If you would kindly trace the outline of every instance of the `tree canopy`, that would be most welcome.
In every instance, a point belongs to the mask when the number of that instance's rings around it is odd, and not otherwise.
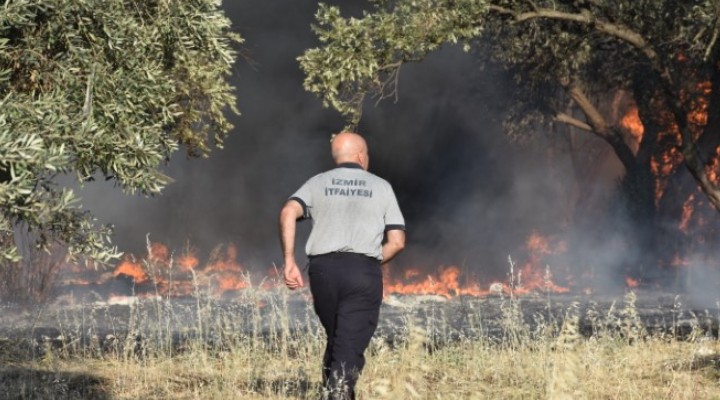
[[[18,260],[19,256],[12,234],[19,227],[35,232],[40,247],[58,243],[71,257],[82,255],[103,263],[116,256],[116,250],[110,247],[109,227],[96,225],[93,216],[83,210],[72,191],[56,184],[57,176],[70,175],[82,183],[98,178],[112,180],[126,192],[157,195],[171,179],[159,170],[179,148],[184,147],[190,156],[207,156],[214,145],[220,147],[231,128],[225,112],[236,112],[234,90],[226,80],[236,56],[231,44],[242,39],[230,31],[230,23],[214,0],[150,0],[146,1],[64,0],[5,0],[0,13],[0,239],[0,259]]]
[[[339,8],[320,4],[314,29],[321,43],[319,47],[308,50],[298,59],[306,75],[305,88],[322,98],[324,105],[333,107],[347,117],[350,125],[358,124],[368,97],[378,100],[397,95],[399,74],[402,64],[420,61],[442,45],[459,43],[479,57],[501,63],[516,76],[520,88],[515,105],[509,113],[509,134],[526,134],[536,127],[546,128],[564,124],[593,134],[609,143],[629,174],[640,164],[647,171],[653,162],[669,162],[674,167],[684,164],[715,207],[720,211],[720,187],[708,161],[716,152],[720,116],[712,110],[720,110],[720,2],[713,0],[663,2],[651,0],[530,0],[375,0],[361,18],[344,18]],[[640,143],[635,142],[612,111],[611,103],[618,93],[625,93],[638,108],[645,133]]]

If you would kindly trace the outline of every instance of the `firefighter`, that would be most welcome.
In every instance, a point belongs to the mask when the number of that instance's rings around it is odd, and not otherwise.
[[[405,247],[405,223],[392,187],[387,181],[367,171],[369,164],[368,148],[364,139],[356,133],[343,132],[334,136],[331,142],[331,153],[337,167],[309,179],[290,197],[281,209],[279,221],[281,246],[284,259],[284,277],[286,286],[292,290],[305,286],[301,271],[295,259],[296,220],[311,219],[313,224],[305,249],[309,260],[308,277],[315,311],[327,335],[327,340],[322,369],[323,383],[332,399],[354,399],[357,379],[365,364],[364,353],[377,326],[383,292],[381,264],[387,263]]]

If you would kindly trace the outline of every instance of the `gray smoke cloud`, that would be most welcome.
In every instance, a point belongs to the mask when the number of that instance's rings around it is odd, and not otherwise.
[[[455,47],[446,47],[419,63],[402,67],[399,102],[388,101],[366,108],[359,131],[368,139],[371,155],[370,170],[392,182],[408,225],[408,247],[395,264],[431,268],[441,265],[458,265],[478,276],[505,278],[508,254],[522,259],[529,234],[553,235],[566,227],[563,239],[571,250],[546,260],[561,275],[573,274],[574,281],[581,281],[590,267],[593,283],[611,286],[626,263],[637,257],[618,227],[621,222],[592,218],[576,229],[561,224],[567,218],[569,191],[574,178],[567,154],[549,154],[540,137],[532,146],[520,147],[510,144],[500,128],[503,101],[512,87],[510,77],[501,70],[479,69],[476,58]],[[122,250],[142,254],[146,235],[179,251],[187,242],[205,254],[221,243],[236,243],[241,262],[262,268],[282,263],[277,236],[277,214],[285,199],[309,177],[332,166],[328,139],[344,125],[336,112],[322,108],[320,100],[302,89],[303,75],[295,59],[307,48],[318,45],[310,29],[317,3],[282,0],[269,2],[227,2],[224,6],[236,29],[246,40],[233,77],[242,116],[234,120],[236,128],[222,150],[214,151],[209,159],[186,159],[179,152],[165,170],[175,180],[160,197],[148,198],[124,196],[104,183],[90,183],[81,192],[85,204],[102,222],[116,225],[115,241]],[[593,189],[595,198],[607,198],[615,183],[612,172]],[[341,2],[345,15],[358,15],[366,1]],[[301,251],[310,223],[304,223],[297,248]],[[601,211],[594,215],[605,218]]]

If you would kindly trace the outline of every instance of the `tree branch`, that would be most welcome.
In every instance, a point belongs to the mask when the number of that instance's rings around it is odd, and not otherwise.
[[[387,71],[387,77],[378,83],[378,88],[376,89],[377,95],[377,100],[375,104],[376,106],[383,100],[390,97],[394,97],[396,103],[399,98],[399,89],[398,91],[400,71],[403,61],[399,61],[379,67],[379,70],[383,71]],[[386,92],[388,87],[393,90]]]
[[[589,99],[586,95],[581,87],[575,83],[568,80],[561,81],[562,86],[566,89],[573,100],[580,108],[587,118],[592,131],[602,138],[606,138],[609,134],[608,124],[601,113]]]
[[[627,170],[634,167],[635,163],[635,157],[632,151],[618,131],[616,129],[612,129],[598,109],[586,95],[582,87],[568,79],[563,79],[560,83],[566,89],[573,100],[585,115],[588,121],[587,127],[590,127],[590,131],[608,143],[614,150],[618,158]]]
[[[533,10],[538,10],[539,8],[535,2],[531,0],[526,0],[527,2]]]
[[[537,9],[533,11],[519,13],[513,10],[497,6],[489,6],[490,11],[494,11],[499,13],[513,16],[516,22],[523,22],[535,19],[549,19],[569,21],[591,26],[598,31],[604,33],[621,40],[631,45],[641,51],[648,60],[652,66],[668,84],[672,85],[672,78],[668,71],[663,66],[657,53],[642,36],[625,25],[611,23],[597,19],[587,9],[579,13],[571,13],[550,9]]]
[[[591,126],[585,122],[571,116],[563,112],[559,112],[554,118],[556,121],[564,123],[582,130],[594,133],[594,132]]]
[[[713,30],[713,34],[705,52],[703,61],[707,62],[712,56],[715,51],[715,47],[717,43],[718,38],[720,35],[720,16],[717,17],[715,22],[715,26]]]
[[[510,15],[514,17],[517,17],[518,13],[514,11],[514,10],[499,6],[493,5],[491,5],[487,8],[491,11],[494,11],[500,14],[506,15]]]

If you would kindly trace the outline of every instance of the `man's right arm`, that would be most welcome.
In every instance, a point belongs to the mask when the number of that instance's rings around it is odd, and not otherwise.
[[[292,290],[304,286],[302,275],[296,262],[294,252],[297,219],[303,216],[303,207],[295,200],[292,199],[287,201],[281,210],[279,220],[279,226],[281,246],[284,260],[284,277],[286,286]]]

